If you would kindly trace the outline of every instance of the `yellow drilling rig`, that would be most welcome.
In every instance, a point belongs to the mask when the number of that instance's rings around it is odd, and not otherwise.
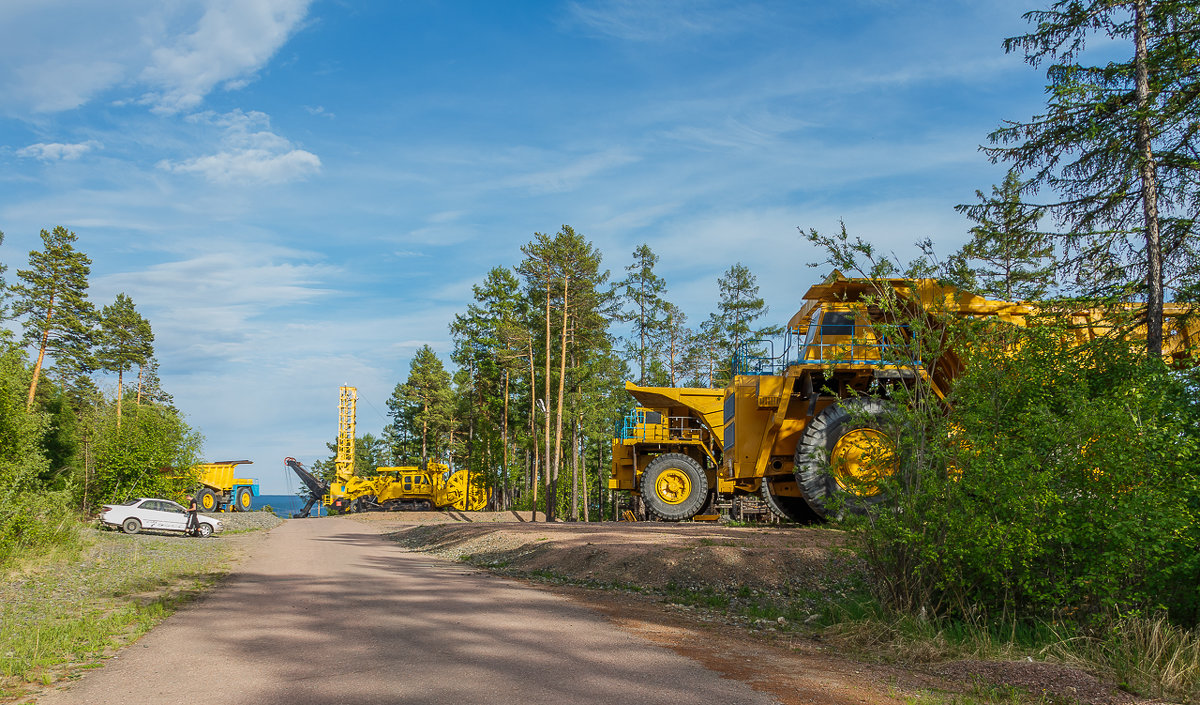
[[[802,523],[829,516],[847,495],[866,505],[879,493],[879,480],[896,470],[892,444],[882,429],[890,393],[898,384],[911,387],[919,376],[943,400],[963,366],[954,350],[943,351],[938,359],[904,361],[905,348],[880,331],[890,328],[894,336],[905,336],[892,311],[878,305],[881,293],[907,314],[1000,320],[1016,326],[1028,326],[1041,310],[1034,305],[991,300],[928,280],[852,279],[835,272],[822,283],[809,289],[798,312],[789,320],[783,353],[775,356],[768,340],[743,344],[733,358],[733,381],[724,389],[640,387],[627,382],[626,389],[640,404],[618,427],[612,443],[611,489],[639,494],[649,515],[672,522],[695,517],[713,496],[760,496],[776,516]],[[1194,365],[1193,351],[1200,340],[1200,324],[1186,305],[1166,304],[1163,355],[1169,365]],[[1082,309],[1067,312],[1078,343],[1112,333],[1116,325],[1110,311]],[[1145,335],[1145,327],[1132,324],[1129,336]]]
[[[376,476],[364,477],[356,474],[355,455],[357,389],[343,385],[339,395],[339,424],[334,482],[327,482],[315,476],[293,457],[285,458],[285,462],[309,489],[310,501],[297,516],[306,516],[314,503],[320,501],[331,510],[341,512],[440,509],[479,511],[486,508],[489,498],[488,488],[462,470],[451,471],[447,465],[430,460],[425,469],[414,466],[376,468]]]

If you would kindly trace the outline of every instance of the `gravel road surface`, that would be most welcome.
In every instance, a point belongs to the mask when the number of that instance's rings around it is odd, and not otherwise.
[[[340,518],[292,520],[274,529],[226,583],[171,618],[104,665],[63,689],[41,695],[38,704],[164,705],[202,703],[281,705],[363,703],[520,703],[524,705],[610,702],[665,703],[771,703],[772,699],[740,682],[722,678],[697,663],[619,629],[596,613],[556,595],[423,554],[411,553],[382,537],[373,525]]]

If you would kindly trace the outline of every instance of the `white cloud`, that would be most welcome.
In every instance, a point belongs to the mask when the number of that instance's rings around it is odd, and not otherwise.
[[[0,26],[5,27],[5,41],[0,43],[0,110],[10,114],[57,112],[76,108],[113,89],[132,91],[113,97],[115,103],[126,103],[125,98],[136,97],[160,111],[171,112],[195,107],[215,88],[237,89],[252,80],[291,35],[301,27],[311,0],[180,0],[169,3],[152,0],[108,0],[102,3],[80,3],[69,0],[0,3]]]
[[[195,107],[216,85],[224,84],[227,89],[240,88],[252,79],[254,74],[282,46],[305,17],[310,0],[214,0],[208,3],[192,31],[173,37],[151,52],[149,65],[141,71],[140,80],[159,89],[147,96],[159,110],[171,112]]]
[[[334,113],[328,111],[322,106],[304,106],[304,109],[311,115],[323,117],[330,119],[334,119],[336,117]]]
[[[264,113],[235,111],[219,116],[208,113],[193,117],[225,128],[220,150],[216,153],[176,162],[165,160],[158,163],[159,168],[176,173],[196,173],[216,184],[276,184],[304,178],[321,170],[321,162],[318,156],[305,150],[295,148],[290,141],[270,131],[269,118]]]
[[[36,143],[16,151],[17,156],[27,158],[34,158],[44,161],[71,160],[77,159],[87,152],[103,146],[98,142],[91,140],[85,142],[69,144],[59,143]]]
[[[587,179],[614,168],[639,161],[638,157],[620,149],[612,149],[582,156],[569,163],[535,172],[523,174],[501,180],[503,186],[527,189],[534,194],[557,193],[571,191],[577,188]]]
[[[724,6],[705,0],[667,0],[651,3],[634,0],[596,0],[589,2],[572,2],[567,6],[571,22],[595,33],[632,41],[660,41],[678,36],[694,36],[726,32],[747,25],[754,11],[742,3]]]

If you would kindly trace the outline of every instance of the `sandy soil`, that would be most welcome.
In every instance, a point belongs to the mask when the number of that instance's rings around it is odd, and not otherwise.
[[[581,524],[530,522],[528,514],[457,513],[453,515],[426,512],[359,515],[409,549],[460,560],[510,576],[533,578],[546,587],[597,609],[614,622],[654,642],[698,660],[727,677],[744,681],[786,703],[905,703],[922,694],[970,692],[981,687],[1017,688],[1028,694],[1027,702],[1116,704],[1145,702],[1075,667],[1035,662],[958,661],[939,663],[891,665],[847,656],[816,622],[824,596],[861,585],[862,566],[845,547],[846,535],[834,528],[768,527],[728,527],[716,524],[610,523]],[[812,615],[780,624],[731,615],[728,611],[684,606],[663,597],[684,592],[777,598],[812,607]]]

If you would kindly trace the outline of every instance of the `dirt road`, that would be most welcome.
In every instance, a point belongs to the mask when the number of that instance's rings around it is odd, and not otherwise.
[[[313,521],[291,521],[273,530],[234,576],[203,599],[173,616],[145,637],[75,683],[37,698],[42,705],[121,702],[125,705],[209,702],[296,705],[302,703],[589,703],[611,701],[650,703],[771,703],[772,699],[740,682],[720,677],[697,663],[618,628],[597,613],[560,596],[422,554],[411,553],[380,537],[378,527],[347,519],[327,518]]]

